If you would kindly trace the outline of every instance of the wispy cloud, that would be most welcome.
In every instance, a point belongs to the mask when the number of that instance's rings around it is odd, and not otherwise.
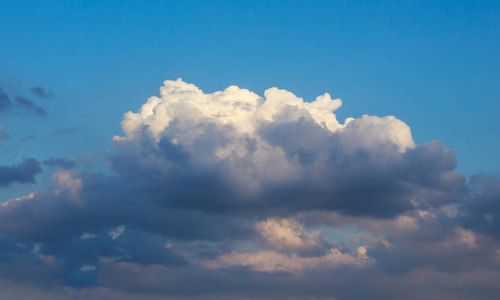
[[[44,99],[53,98],[55,97],[55,94],[53,90],[49,90],[44,88],[40,86],[36,86],[30,89],[30,91],[35,95],[40,98]]]
[[[50,136],[53,137],[61,136],[65,135],[78,133],[80,130],[76,128],[72,127],[63,127],[65,128],[61,128],[53,132]]]
[[[19,138],[19,141],[22,142],[33,140],[37,138],[37,135],[31,134],[33,135],[24,136],[26,137]]]
[[[15,103],[26,111],[31,112],[32,112],[36,115],[42,116],[46,116],[47,114],[46,110],[43,108],[37,105],[31,100],[25,97],[17,95],[15,95],[14,100],[15,98]]]
[[[9,136],[5,131],[3,127],[4,126],[0,126],[0,140],[7,139],[9,138]]]
[[[0,87],[0,113],[4,113],[11,109],[12,103],[8,95],[2,87]]]
[[[58,158],[49,158],[51,159],[44,160],[43,163],[44,165],[55,168],[68,169],[74,168],[75,167],[77,163],[76,161],[72,159]]]

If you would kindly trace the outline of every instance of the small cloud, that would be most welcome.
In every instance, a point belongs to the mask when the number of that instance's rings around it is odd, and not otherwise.
[[[91,265],[84,265],[79,269],[82,271],[88,271],[95,270],[96,268],[95,266]]]
[[[50,158],[50,159],[43,161],[44,165],[51,167],[58,168],[67,169],[71,169],[75,167],[76,163],[74,160],[62,158]]]
[[[66,128],[62,128],[55,131],[49,136],[53,137],[57,137],[58,136],[71,134],[79,132],[79,129],[71,127],[64,127]]]
[[[119,226],[113,229],[108,233],[112,238],[114,240],[115,240],[124,232],[125,228],[124,224]]]
[[[3,113],[7,112],[11,107],[12,106],[12,102],[10,101],[9,97],[2,87],[0,87],[0,114]]]
[[[32,93],[40,98],[44,99],[53,98],[55,97],[55,94],[53,90],[49,90],[44,88],[40,86],[38,86],[31,88],[31,90]]]
[[[17,95],[14,97],[15,99],[16,104],[20,106],[26,110],[31,110],[35,106],[34,102],[27,98],[22,96]]]
[[[10,166],[0,166],[0,186],[8,186],[14,182],[23,183],[35,183],[35,179],[34,176],[42,171],[40,167],[40,163],[36,160],[32,158],[23,160],[25,161],[16,165]]]
[[[21,107],[26,111],[33,111],[35,115],[42,116],[46,116],[47,114],[46,110],[45,109],[41,107],[36,105],[33,101],[25,97],[18,95],[17,94],[14,98],[17,105]]]
[[[83,239],[91,239],[96,237],[96,235],[91,233],[85,233],[81,235],[80,238]]]
[[[0,140],[7,139],[9,138],[9,136],[5,131],[3,127],[4,126],[0,126]]]
[[[46,110],[44,108],[40,107],[36,107],[34,111],[34,114],[40,116],[47,116],[48,114]]]
[[[37,137],[38,136],[33,134],[22,138],[19,138],[19,141],[22,142],[36,139]]]

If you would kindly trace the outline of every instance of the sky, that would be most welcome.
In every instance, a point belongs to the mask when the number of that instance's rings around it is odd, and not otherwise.
[[[411,293],[413,299],[496,299],[500,277],[500,162],[498,158],[500,123],[500,1],[93,1],[0,1],[0,287],[0,298],[49,299],[398,299]]]

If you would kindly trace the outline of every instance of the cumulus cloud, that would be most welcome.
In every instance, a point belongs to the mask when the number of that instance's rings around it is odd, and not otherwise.
[[[381,217],[392,217],[402,212],[431,202],[446,203],[463,190],[465,178],[454,171],[456,164],[453,151],[447,150],[441,142],[437,141],[424,145],[415,146],[409,127],[394,117],[365,116],[339,123],[332,112],[342,104],[340,100],[332,100],[327,93],[309,104],[289,92],[274,88],[267,90],[264,99],[249,91],[233,86],[221,92],[205,94],[194,85],[178,81],[166,81],[161,90],[162,98],[151,97],[138,113],[126,113],[121,125],[126,136],[113,138],[118,153],[112,159],[112,168],[128,177],[149,176],[149,184],[168,185],[175,181],[176,190],[167,201],[176,206],[194,206],[203,209],[261,210],[264,206],[278,215],[316,209],[340,211],[345,214]],[[194,196],[192,190],[195,185],[210,186],[213,192]]]
[[[52,286],[63,295],[76,298],[95,293],[104,299],[149,297],[217,299],[248,297],[254,299],[322,299],[399,298],[411,292],[416,298],[465,299],[479,289],[497,290],[491,283],[500,278],[500,242],[498,238],[498,179],[491,177],[466,177],[456,171],[455,153],[438,140],[421,145],[413,141],[410,128],[396,117],[365,116],[338,121],[334,113],[343,103],[326,93],[309,103],[287,91],[272,87],[261,96],[235,86],[208,95],[194,85],[178,80],[165,82],[158,97],[150,97],[139,111],[125,113],[122,123],[123,136],[113,137],[114,150],[105,155],[112,172],[101,174],[77,169],[67,160],[47,159],[43,164],[63,169],[55,173],[48,189],[3,203],[0,210],[0,255],[0,270],[19,265],[19,269],[9,280],[29,281],[37,285]],[[52,136],[74,133],[74,128],[62,128]],[[339,235],[343,228],[349,228],[349,241]],[[22,167],[14,166],[3,170],[8,175]],[[429,278],[450,283],[446,289]],[[30,268],[52,277],[36,277]],[[484,292],[481,298],[494,299],[494,293]]]

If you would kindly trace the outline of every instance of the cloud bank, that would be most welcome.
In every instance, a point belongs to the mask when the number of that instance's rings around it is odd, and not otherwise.
[[[61,165],[65,169],[54,174],[49,189],[1,204],[0,213],[0,274],[17,288],[29,282],[30,288],[47,297],[106,299],[294,299],[398,299],[409,293],[416,299],[493,299],[499,291],[494,282],[500,279],[499,214],[500,183],[498,179],[484,175],[468,178],[456,171],[455,153],[438,140],[422,145],[414,144],[409,126],[393,116],[382,117],[366,115],[339,121],[334,113],[343,103],[326,93],[309,103],[287,91],[271,87],[261,96],[233,85],[223,91],[207,94],[194,85],[179,80],[165,82],[158,97],[150,97],[139,111],[125,113],[122,123],[123,136],[113,137],[113,149],[106,157],[113,175],[106,175],[75,169],[65,161],[47,160],[45,165]]]

